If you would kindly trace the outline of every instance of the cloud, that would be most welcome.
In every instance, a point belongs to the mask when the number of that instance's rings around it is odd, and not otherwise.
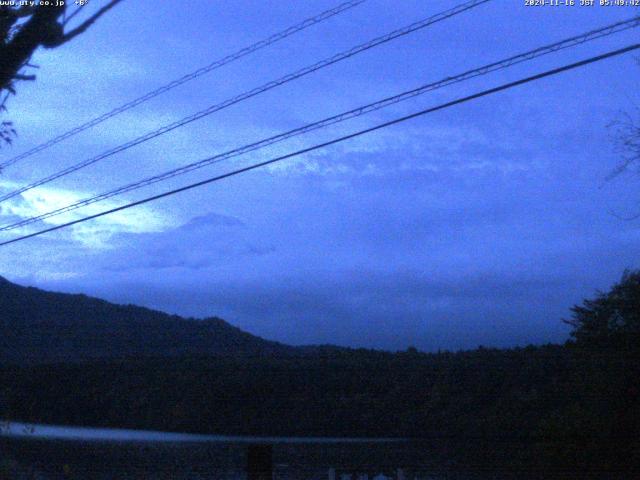
[[[3,276],[49,288],[83,292],[189,315],[220,315],[250,331],[283,341],[308,342],[332,341],[369,346],[439,348],[565,339],[558,318],[595,288],[607,288],[625,267],[638,266],[638,224],[619,221],[607,211],[636,212],[638,201],[636,181],[599,189],[602,179],[619,162],[604,127],[628,104],[628,80],[638,71],[631,59],[619,59],[456,107],[180,195],[0,249]],[[10,223],[71,202],[382,98],[538,46],[540,38],[563,38],[625,17],[618,9],[557,12],[546,21],[532,22],[495,5],[477,15],[463,15],[256,97],[0,205],[0,221]],[[27,149],[68,128],[134,98],[244,45],[248,34],[255,41],[317,12],[310,2],[296,2],[296,14],[289,19],[281,7],[227,9],[222,2],[198,1],[179,11],[156,1],[140,0],[113,11],[76,42],[38,54],[39,80],[22,84],[9,112],[19,129],[16,149]],[[338,18],[170,92],[3,172],[0,189],[10,190],[132,138],[401,25],[400,16],[371,11],[366,23],[357,9]],[[523,76],[588,54],[594,43],[426,95],[375,113],[299,137],[139,192],[145,196],[284,154]],[[120,198],[46,221],[48,227],[120,204]],[[404,18],[424,16],[424,2],[397,2]],[[632,32],[597,41],[603,50],[633,36]],[[497,25],[492,19],[505,13],[508,20]],[[99,49],[100,55],[87,55],[87,45]],[[140,11],[154,21],[140,24]],[[168,41],[175,49],[157,49]]]
[[[475,127],[449,125],[442,122],[433,122],[426,126],[408,126],[401,130],[384,130],[340,144],[267,166],[266,170],[271,174],[291,177],[307,175],[330,177],[355,178],[365,176],[385,176],[396,172],[471,173],[480,171],[506,174],[539,169],[547,164],[540,159],[526,154],[522,148],[508,138],[490,137]],[[322,141],[322,136],[314,141],[296,139],[293,147],[279,147],[279,155],[295,151]],[[259,160],[276,157],[268,154]],[[340,135],[353,130],[341,129]]]
[[[246,225],[239,218],[227,215],[224,215],[216,213],[210,213],[194,217],[176,230],[181,231],[196,230],[204,228],[231,227],[240,227]]]
[[[144,206],[138,208],[118,212],[70,227],[67,231],[72,240],[83,245],[95,248],[108,248],[110,238],[114,235],[125,232],[134,233],[157,232],[171,227],[171,221],[168,217],[152,207]],[[5,224],[40,215],[76,202],[94,193],[51,187],[47,185],[26,191],[14,198],[0,204],[0,216]],[[60,225],[113,208],[122,204],[116,200],[106,200],[83,208],[45,219],[41,222],[10,231],[11,236],[25,234],[48,227]],[[9,181],[0,181],[0,189],[10,191],[18,187],[17,183]]]
[[[109,271],[152,270],[178,268],[189,270],[200,270],[215,266],[220,266],[247,257],[267,255],[274,252],[275,248],[268,243],[252,237],[243,221],[236,217],[212,212],[194,217],[180,226],[159,232],[121,232],[112,239],[112,246],[119,249],[117,259],[105,263],[105,269]]]
[[[163,310],[201,317],[218,315],[256,334],[295,344],[322,343],[402,349],[411,343],[430,350],[441,348],[472,348],[478,345],[508,345],[561,340],[567,331],[560,318],[567,313],[578,287],[568,278],[532,275],[504,277],[487,272],[469,275],[448,275],[444,278],[434,278],[433,273],[411,268],[392,270],[352,270],[292,272],[259,272],[257,276],[243,279],[215,274],[216,268],[209,268],[198,278],[184,278],[178,269],[169,270],[162,281],[149,281],[141,271],[113,283],[100,285],[102,295],[119,302],[127,303],[144,291],[144,304]],[[92,288],[92,283],[85,280],[85,288]],[[176,278],[180,280],[180,287],[174,288]]]

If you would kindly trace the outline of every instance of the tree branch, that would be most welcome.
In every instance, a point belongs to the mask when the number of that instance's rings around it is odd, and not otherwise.
[[[103,7],[77,27],[53,41],[44,46],[47,48],[52,48],[57,47],[69,41],[78,35],[83,33],[104,14],[114,7],[123,0],[113,0]]]
[[[83,6],[80,6],[72,12],[69,16],[65,18],[63,22],[63,26],[65,26],[82,10]]]
[[[14,74],[14,79],[19,80],[28,81],[32,81],[36,79],[36,77],[35,75],[17,74],[15,76]]]

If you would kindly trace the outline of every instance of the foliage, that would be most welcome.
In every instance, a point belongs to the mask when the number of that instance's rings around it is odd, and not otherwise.
[[[622,158],[620,165],[614,170],[610,176],[612,178],[624,172],[634,169],[636,173],[640,173],[640,123],[637,122],[640,118],[640,108],[635,107],[633,114],[626,112],[621,114],[620,118],[612,123],[609,127],[612,129],[616,147]]]
[[[637,351],[640,347],[640,271],[626,271],[620,282],[613,286],[609,292],[599,293],[595,299],[585,300],[582,306],[576,306],[572,308],[573,315],[572,319],[564,321],[573,327],[571,334],[578,344],[593,347],[613,348],[633,350]]]
[[[69,23],[80,11],[82,7],[78,7],[73,13],[67,15],[68,2],[61,2],[57,5],[51,5],[56,2],[31,2],[34,4],[22,5],[19,1],[12,5],[6,5],[11,2],[3,2],[0,6],[0,111],[6,111],[6,103],[10,95],[16,95],[16,82],[35,80],[35,75],[26,72],[36,67],[29,62],[33,54],[38,48],[56,48],[68,42],[86,31],[96,20],[122,0],[112,0],[73,28],[69,28]],[[0,129],[0,140],[10,144],[15,131],[10,123],[5,121]]]
[[[631,341],[637,334],[639,273],[626,272],[619,283],[573,310],[574,343],[507,349],[479,348],[473,351],[424,353],[413,348],[397,353],[326,346],[282,349],[254,337],[238,337],[233,327],[189,332],[194,322],[135,307],[120,307],[86,297],[48,293],[0,282],[0,306],[15,331],[21,321],[27,325],[22,331],[20,358],[5,350],[5,361],[0,367],[0,385],[6,386],[2,393],[5,417],[30,422],[228,434],[325,436],[411,436],[438,442],[461,442],[494,445],[493,453],[478,448],[467,455],[500,456],[518,447],[512,458],[531,469],[550,464],[572,469],[611,470],[630,472],[640,465],[640,396],[637,383],[640,367],[637,345]],[[48,342],[70,346],[57,362],[34,362],[46,349],[28,338],[29,331],[34,338],[46,338]],[[206,355],[202,349],[189,352],[176,347],[182,342],[192,342],[208,334],[217,335],[217,345],[229,346]],[[88,330],[76,330],[84,322],[95,328],[100,317],[116,327],[98,329],[96,336],[84,337]],[[78,344],[101,353],[102,359],[87,357],[84,349],[75,358],[70,355]],[[144,343],[151,347],[136,355],[124,348],[126,337],[137,348]],[[228,354],[243,343],[252,347],[237,356]],[[174,341],[170,357],[161,351]],[[163,329],[167,334],[162,344],[157,341]],[[93,318],[82,317],[82,312],[92,312]],[[111,342],[113,350],[104,349]]]
[[[0,144],[4,142],[4,143],[11,144],[13,140],[13,136],[18,134],[13,126],[13,122],[9,121],[2,121],[0,124]]]
[[[202,320],[187,319],[131,305],[115,305],[108,302],[82,295],[59,294],[16,285],[0,278],[0,362],[52,362],[86,360],[97,358],[120,358],[130,356],[232,355],[268,355],[292,351],[292,347],[261,339],[242,331],[219,319],[213,318]]]

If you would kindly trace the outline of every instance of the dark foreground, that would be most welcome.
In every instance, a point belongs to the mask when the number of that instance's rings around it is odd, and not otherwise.
[[[429,442],[414,441],[403,445],[274,445],[273,458],[275,479],[330,479],[329,470],[335,469],[335,480],[343,480],[342,473],[352,474],[351,480],[374,479],[381,473],[397,480],[400,467],[406,480],[477,479],[640,479],[640,405],[637,383],[640,361],[626,351],[596,352],[569,346],[548,346],[515,350],[486,350],[434,355],[407,353],[352,352],[305,358],[220,358],[152,359],[48,365],[0,366],[0,398],[10,420],[37,423],[232,435],[430,438]],[[140,443],[0,439],[0,453],[6,457],[3,478],[84,479],[243,479],[246,465],[246,445],[197,443]]]
[[[248,445],[239,443],[175,442],[122,442],[25,439],[0,440],[0,448],[14,460],[12,467],[15,473],[22,467],[16,478],[71,479],[153,478],[164,479],[247,479],[246,472]],[[370,478],[382,474],[395,479],[399,472],[407,478],[448,478],[443,471],[423,460],[424,447],[416,444],[406,445],[307,445],[275,444],[273,448],[273,467],[274,479],[328,479],[332,468],[336,479],[346,472],[356,475],[368,474]]]
[[[423,442],[411,442],[404,444],[336,445],[298,444],[274,444],[273,449],[273,478],[279,480],[353,479],[436,480],[540,479],[555,478],[633,479],[636,472],[620,471],[611,465],[585,472],[579,464],[559,466],[539,465],[535,468],[519,463],[519,448],[515,445],[497,445],[459,444],[455,446],[429,445]],[[194,442],[129,442],[17,439],[0,438],[0,479],[97,479],[223,479],[227,480],[246,479],[247,444]],[[544,448],[555,448],[550,443]]]
[[[175,350],[157,358],[144,354],[118,358],[69,359],[52,363],[33,362],[39,349],[55,342],[40,330],[26,329],[37,343],[21,344],[18,337],[0,336],[0,350],[17,354],[16,345],[28,346],[26,353],[0,360],[0,418],[28,423],[226,435],[320,437],[429,438],[402,445],[275,445],[272,456],[276,479],[331,478],[330,468],[337,479],[375,479],[379,474],[407,480],[541,478],[640,479],[640,271],[626,272],[619,284],[572,309],[572,341],[565,344],[509,349],[478,349],[465,352],[421,353],[414,349],[396,353],[326,347],[277,352],[261,347],[241,354],[198,355]],[[244,478],[246,445],[222,444],[93,443],[27,439],[0,440],[0,454],[4,454],[4,478],[16,478],[21,468],[41,472],[44,478],[194,478]],[[34,319],[40,327],[50,326],[48,311],[66,319],[58,297],[44,292],[36,302],[5,294],[5,330],[12,333],[17,320]],[[65,345],[81,345],[92,350],[96,336],[83,336],[86,329],[64,324]],[[161,338],[183,344],[163,326]],[[244,344],[247,336],[235,336],[228,346]],[[106,305],[96,300],[88,303],[98,310]],[[143,327],[137,333],[146,339]]]

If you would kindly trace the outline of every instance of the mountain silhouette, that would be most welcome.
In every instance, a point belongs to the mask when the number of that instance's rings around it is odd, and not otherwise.
[[[298,352],[297,348],[257,337],[241,330],[218,318],[195,319],[182,317],[132,305],[120,305],[80,294],[68,294],[45,291],[37,288],[20,286],[0,277],[0,362],[49,362],[140,357],[213,356],[219,355],[258,356],[286,355]]]

